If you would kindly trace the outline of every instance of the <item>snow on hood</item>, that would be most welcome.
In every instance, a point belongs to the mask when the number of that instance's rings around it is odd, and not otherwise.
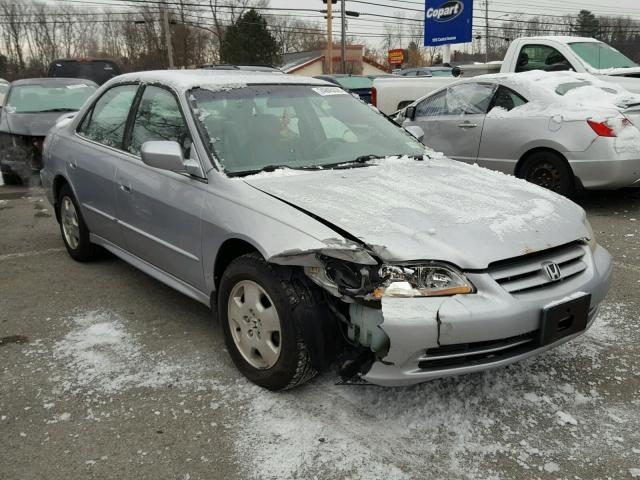
[[[306,171],[284,176],[280,173],[264,174],[244,178],[245,182],[254,187],[311,213],[341,228],[371,247],[385,261],[436,260],[447,261],[468,269],[485,268],[492,262],[568,243],[589,235],[584,224],[585,212],[574,203],[556,194],[505,174],[457,162],[437,155],[424,161],[393,157],[373,162],[367,167],[338,170]]]

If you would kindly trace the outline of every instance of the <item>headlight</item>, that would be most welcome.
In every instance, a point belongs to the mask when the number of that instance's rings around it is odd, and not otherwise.
[[[590,248],[592,252],[596,250],[597,244],[593,230],[588,220],[585,217],[584,224],[584,225],[588,232],[588,236],[584,239]]]
[[[459,272],[447,265],[436,263],[426,265],[383,265],[378,273],[381,284],[375,290],[373,295],[376,299],[384,296],[409,297],[449,296],[459,294],[469,294],[475,291],[473,285]]]

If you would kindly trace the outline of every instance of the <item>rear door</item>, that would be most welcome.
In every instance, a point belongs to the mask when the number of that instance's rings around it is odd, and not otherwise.
[[[472,163],[477,159],[485,116],[494,94],[496,88],[495,84],[483,82],[474,82],[455,85],[438,92],[425,99],[417,105],[415,118],[413,122],[406,123],[406,125],[419,125],[425,132],[424,143],[435,150],[440,151],[454,159]]]
[[[123,150],[123,143],[125,128],[132,104],[138,89],[138,83],[115,86],[104,92],[87,113],[78,127],[74,145],[70,149],[67,161],[67,170],[76,195],[80,203],[83,216],[91,232],[119,246],[123,246],[122,236],[117,223],[115,187],[116,171],[120,162],[129,157]]]
[[[143,163],[138,155],[142,146],[146,141],[163,140],[176,141],[181,145],[185,158],[195,158],[196,154],[192,146],[191,136],[176,96],[167,88],[149,85],[144,88],[131,122],[131,129],[124,144],[129,154],[126,162],[122,162],[117,173],[116,187],[118,215],[127,250],[138,257],[196,288],[204,290],[204,279],[202,266],[201,233],[201,212],[205,195],[206,179],[180,173],[152,168]]]

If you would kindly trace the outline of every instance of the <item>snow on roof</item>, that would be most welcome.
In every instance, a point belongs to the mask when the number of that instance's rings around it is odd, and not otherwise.
[[[312,85],[329,85],[328,82],[308,77],[284,75],[280,73],[270,73],[233,70],[197,70],[168,70],[137,72],[121,75],[109,81],[108,84],[137,81],[147,83],[158,83],[170,86],[179,91],[184,92],[196,87],[219,87],[255,84],[289,84]]]
[[[599,41],[593,38],[589,37],[567,36],[536,36],[532,37],[522,37],[520,40],[530,43],[534,41],[545,40],[555,41],[566,44],[570,43],[581,42],[587,42],[598,43]]]

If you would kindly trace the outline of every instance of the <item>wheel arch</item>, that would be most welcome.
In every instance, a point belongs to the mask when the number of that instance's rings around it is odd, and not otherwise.
[[[214,263],[214,267],[213,278],[216,292],[218,291],[221,279],[224,272],[231,262],[240,256],[251,253],[257,253],[264,257],[258,248],[246,240],[240,238],[234,237],[225,240],[218,249]]]

